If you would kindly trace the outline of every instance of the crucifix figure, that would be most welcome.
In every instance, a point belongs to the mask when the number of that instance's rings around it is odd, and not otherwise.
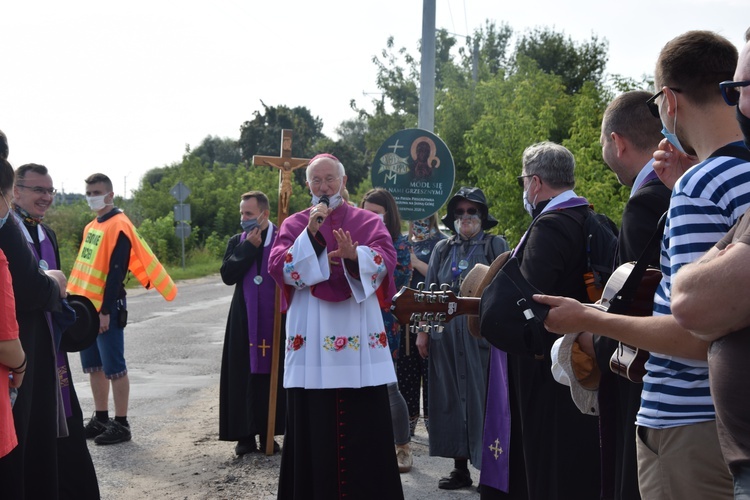
[[[309,159],[295,158],[292,157],[292,130],[287,129],[283,129],[281,141],[281,155],[277,157],[254,155],[252,159],[253,166],[270,166],[279,169],[280,173],[279,192],[279,225],[288,214],[288,208],[289,200],[292,194],[292,183],[291,179],[293,170],[304,167],[308,164]]]
[[[270,166],[280,170],[277,226],[280,227],[284,220],[288,215],[289,201],[292,195],[292,171],[307,166],[309,159],[292,158],[292,130],[283,128],[281,139],[281,153],[279,157],[254,155],[252,159],[252,166]],[[279,369],[281,319],[281,311],[280,291],[277,285],[275,297],[274,324],[272,346],[262,345],[257,347],[262,348],[264,357],[267,346],[271,348],[272,352],[268,418],[267,436],[273,436],[276,417],[277,385],[278,385]],[[266,455],[272,455],[274,439],[266,439]]]

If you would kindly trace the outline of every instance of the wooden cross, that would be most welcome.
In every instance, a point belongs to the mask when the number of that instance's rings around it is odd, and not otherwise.
[[[266,355],[266,349],[271,348],[272,346],[267,344],[266,341],[266,339],[262,339],[262,342],[259,346],[258,344],[258,349],[261,349],[262,351],[262,357],[265,357]]]
[[[279,194],[279,226],[288,213],[288,208],[289,200],[292,194],[292,171],[307,166],[309,159],[295,158],[292,157],[292,130],[283,128],[281,140],[281,155],[278,157],[274,157],[258,155],[253,155],[252,160],[253,166],[270,166],[280,170]]]
[[[281,153],[279,157],[252,155],[252,166],[269,166],[279,169],[279,188],[277,225],[279,228],[288,214],[289,201],[292,195],[292,171],[307,166],[310,159],[292,158],[292,140],[293,132],[289,129],[283,129],[281,137]],[[277,391],[279,372],[281,317],[280,306],[281,308],[280,290],[277,284],[275,293],[274,324],[272,347],[272,352],[267,431],[266,436],[273,439],[266,439],[266,455],[273,455],[276,414]],[[265,349],[262,355],[265,356]]]
[[[498,459],[499,455],[503,453],[503,449],[499,446],[499,439],[496,439],[493,444],[489,446],[489,449],[494,452],[494,456],[496,460]]]

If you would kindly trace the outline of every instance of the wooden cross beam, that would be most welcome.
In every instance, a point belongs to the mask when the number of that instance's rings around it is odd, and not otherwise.
[[[270,166],[280,170],[279,196],[279,226],[288,214],[288,203],[292,193],[292,171],[307,166],[309,159],[295,158],[292,157],[292,130],[283,128],[281,140],[281,153],[279,157],[275,157],[258,155],[253,155],[252,160],[253,166]]]
[[[277,227],[279,227],[288,215],[289,201],[292,195],[292,171],[307,166],[309,159],[292,158],[292,142],[293,132],[289,129],[283,129],[281,137],[281,153],[279,157],[256,155],[252,157],[252,166],[269,166],[279,169],[279,186]],[[281,312],[280,290],[277,284],[275,294],[274,323],[270,380],[270,386],[266,440],[266,455],[272,455],[274,443],[278,379],[279,375],[280,350]]]

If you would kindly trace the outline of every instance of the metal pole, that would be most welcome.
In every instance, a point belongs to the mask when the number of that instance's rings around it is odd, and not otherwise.
[[[435,61],[436,53],[435,27],[436,19],[436,4],[435,0],[423,0],[423,11],[422,34],[420,88],[418,120],[418,127],[431,132],[434,132],[435,86],[435,72],[436,65]]]

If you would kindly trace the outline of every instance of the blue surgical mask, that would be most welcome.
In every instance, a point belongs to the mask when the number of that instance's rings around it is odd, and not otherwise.
[[[669,132],[666,126],[662,120],[663,127],[661,131],[662,135],[667,139],[670,144],[683,154],[687,154],[684,149],[676,135],[676,127],[677,115],[676,113],[677,109],[677,105],[675,104],[675,111],[673,123],[673,128],[674,132]],[[676,95],[672,92],[675,97],[675,101],[676,103]],[[664,97],[661,98],[664,99]]]
[[[240,221],[241,226],[244,232],[247,233],[251,232],[255,228],[259,227],[258,219],[256,217],[255,219],[243,220]]]

